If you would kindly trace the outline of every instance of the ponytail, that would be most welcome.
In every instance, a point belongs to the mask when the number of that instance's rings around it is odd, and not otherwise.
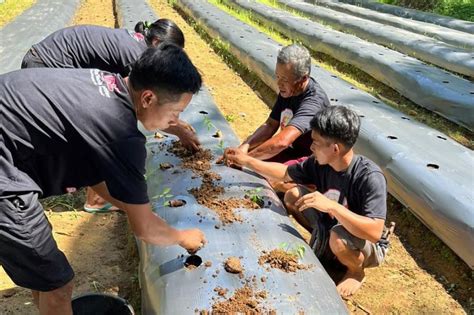
[[[146,21],[142,22],[143,21],[138,22],[135,27],[135,32],[140,33],[145,37],[148,46],[152,46],[153,42],[157,40],[158,44],[162,42],[170,42],[184,49],[184,35],[179,27],[172,21],[168,19],[160,19],[152,23]]]

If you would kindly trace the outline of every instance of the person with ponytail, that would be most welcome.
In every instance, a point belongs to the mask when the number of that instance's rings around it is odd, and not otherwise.
[[[23,59],[21,68],[35,68],[39,67],[56,68],[96,68],[101,70],[119,74],[123,77],[128,76],[131,64],[138,59],[147,48],[156,46],[162,42],[170,42],[184,49],[184,35],[178,26],[172,21],[168,19],[159,19],[153,23],[143,22],[138,22],[135,27],[135,32],[124,29],[117,29],[93,25],[81,25],[64,28],[52,33],[40,42],[32,46]]]

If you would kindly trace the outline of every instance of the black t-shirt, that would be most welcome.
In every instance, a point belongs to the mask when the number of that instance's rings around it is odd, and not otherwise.
[[[105,180],[110,193],[115,199],[132,204],[143,204],[148,202],[147,187],[144,177],[146,153],[144,136],[137,128],[137,121],[129,93],[124,81],[120,76],[95,69],[58,69],[36,68],[12,72],[0,76],[0,144],[3,148],[0,152],[0,193],[21,187],[30,187],[31,191],[41,189],[43,197],[65,193],[67,188],[93,185]],[[8,183],[9,178],[15,182]]]
[[[310,78],[307,88],[301,95],[284,98],[279,94],[276,102],[271,112],[269,117],[280,122],[280,127],[293,126],[303,133],[293,142],[292,147],[296,150],[307,153],[303,155],[310,155],[311,153],[310,149],[309,149],[312,142],[311,135],[310,121],[318,111],[331,105],[326,94],[319,84],[312,78]]]
[[[129,31],[125,29],[113,29],[105,27],[88,25],[82,25],[80,26],[73,26],[56,31],[37,44],[33,46],[41,60],[50,68],[95,68],[114,73],[118,73],[123,76],[127,76],[129,71],[129,65],[138,59],[147,47],[145,40],[142,34]]]
[[[346,171],[338,172],[328,165],[319,165],[313,156],[302,162],[288,167],[288,174],[296,183],[305,184],[314,184],[317,190],[328,198],[337,202],[339,201],[341,191],[345,191],[344,196],[343,205],[351,211],[360,215],[372,218],[386,219],[386,213],[387,209],[386,204],[386,180],[381,170],[375,163],[363,156],[355,155],[349,167]]]

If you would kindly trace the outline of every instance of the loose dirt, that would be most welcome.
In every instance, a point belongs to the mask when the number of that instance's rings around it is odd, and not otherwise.
[[[234,314],[238,313],[249,314],[277,314],[270,311],[266,310],[259,305],[261,300],[265,299],[267,295],[265,291],[261,291],[255,292],[250,286],[246,285],[246,286],[236,290],[233,296],[226,300],[225,301],[217,302],[212,306],[212,314]],[[221,289],[217,294],[222,297],[221,293],[227,294],[226,289]],[[200,314],[208,314],[204,311],[205,313]]]
[[[297,255],[290,253],[280,249],[275,249],[267,253],[264,250],[262,255],[259,258],[259,264],[262,265],[268,264],[270,267],[279,269],[288,273],[291,272],[295,272],[301,270],[309,269],[311,266],[300,264],[298,263],[298,259]]]

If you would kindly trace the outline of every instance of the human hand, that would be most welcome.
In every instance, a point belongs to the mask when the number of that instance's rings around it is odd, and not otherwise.
[[[296,201],[295,204],[296,209],[301,212],[302,211],[309,208],[313,208],[318,210],[322,212],[328,213],[333,205],[334,201],[328,198],[316,190],[315,192],[309,193],[303,196]]]
[[[248,156],[246,153],[239,148],[226,148],[224,152],[224,160],[227,166],[232,167],[243,168],[241,167],[245,166],[246,159]]]
[[[183,230],[179,231],[180,235],[180,240],[178,244],[180,246],[186,249],[190,254],[194,254],[204,246],[207,242],[207,241],[204,234],[201,230],[197,229],[190,229],[186,230]]]
[[[197,137],[195,129],[189,124],[183,121],[180,121],[176,127],[178,128],[177,136],[178,136],[180,141],[185,148],[189,150],[196,151],[200,149],[200,143]]]

